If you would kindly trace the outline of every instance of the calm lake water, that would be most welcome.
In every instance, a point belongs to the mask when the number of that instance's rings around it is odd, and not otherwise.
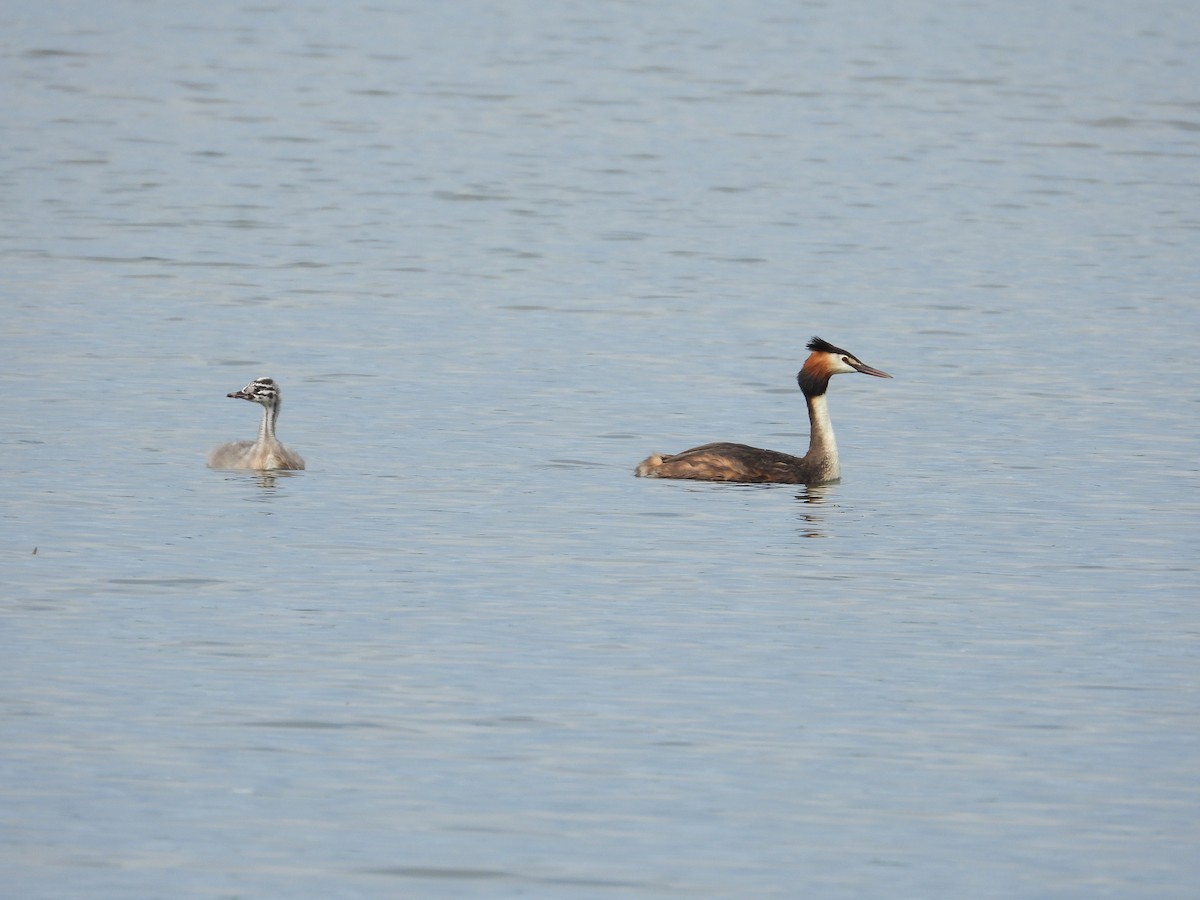
[[[0,862],[11,897],[457,897],[1185,898],[1200,880],[1200,389],[1200,19],[1193,3],[575,2],[295,4],[95,2],[61,5],[14,0],[0,12],[2,389]],[[718,439],[802,452],[808,427],[794,375],[816,333],[896,378],[836,378],[830,391],[844,480],[821,488],[692,484],[633,478],[639,459]],[[279,435],[310,467],[277,475],[207,470],[212,445],[254,435],[259,410],[224,396],[260,374],[277,378],[285,396]]]

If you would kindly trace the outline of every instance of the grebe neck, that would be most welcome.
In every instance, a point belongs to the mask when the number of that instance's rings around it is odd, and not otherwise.
[[[813,461],[824,460],[829,477],[836,478],[840,476],[840,469],[836,440],[829,416],[826,392],[814,394],[806,394],[806,399],[810,424],[810,444],[805,459]]]
[[[279,410],[279,405],[278,400],[272,404],[263,406],[263,416],[260,423],[258,438],[258,442],[260,446],[265,446],[276,441],[275,432],[275,426]]]

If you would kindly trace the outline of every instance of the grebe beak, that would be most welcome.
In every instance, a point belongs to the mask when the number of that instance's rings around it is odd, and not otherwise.
[[[243,399],[248,400],[252,399],[252,396],[243,390],[227,393],[227,398]]]
[[[886,378],[893,378],[890,374],[866,365],[856,360],[846,359],[847,363],[856,370],[861,373],[877,377]]]

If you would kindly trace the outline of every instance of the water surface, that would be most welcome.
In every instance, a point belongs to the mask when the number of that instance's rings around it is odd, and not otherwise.
[[[6,147],[0,178],[5,427],[0,450],[4,689],[0,852],[10,889],[27,898],[488,896],[1189,897],[1197,880],[1197,395],[1189,366],[1196,355],[1200,28],[1190,4],[781,4],[764,0],[728,6],[594,2],[293,7],[230,3],[11,5],[0,15]],[[793,377],[815,333],[897,377],[835,379],[830,394],[845,478],[827,487],[701,485],[633,479],[638,459],[717,439],[802,451],[808,427]],[[304,473],[212,472],[203,463],[213,444],[254,435],[257,410],[223,396],[262,374],[282,383],[281,437],[309,461]]]

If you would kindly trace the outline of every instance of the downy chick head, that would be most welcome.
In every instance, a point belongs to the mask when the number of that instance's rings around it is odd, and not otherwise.
[[[228,393],[226,397],[246,400],[270,407],[277,405],[280,397],[279,387],[271,377],[260,377],[249,383],[241,390]]]

